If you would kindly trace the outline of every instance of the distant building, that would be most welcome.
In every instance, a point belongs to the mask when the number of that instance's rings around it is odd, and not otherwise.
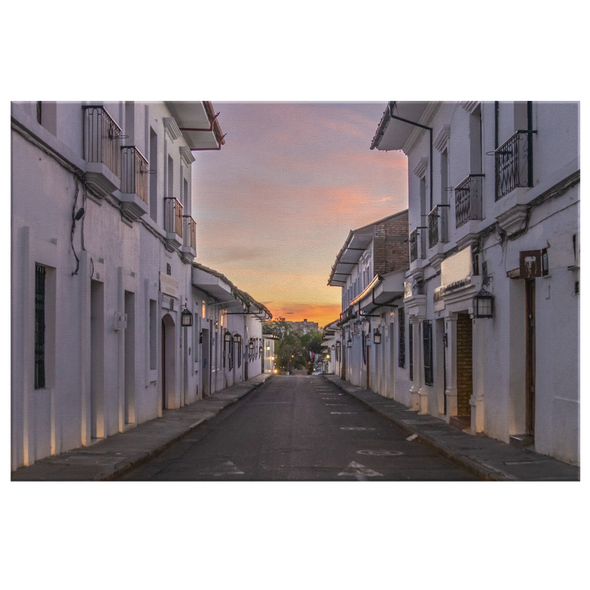
[[[291,321],[287,321],[286,324],[291,325],[295,332],[296,332],[300,335],[304,335],[312,331],[319,331],[319,324],[316,322],[309,322],[305,319],[299,322]]]
[[[335,261],[327,285],[342,287],[342,311],[339,322],[326,325],[326,346],[330,346],[334,372],[354,384],[389,396],[393,388],[390,372],[385,368],[390,362],[392,342],[390,335],[393,328],[393,312],[401,303],[404,291],[405,276],[409,267],[408,240],[408,211],[407,209],[350,232]],[[374,343],[381,338],[387,346],[379,346]]]

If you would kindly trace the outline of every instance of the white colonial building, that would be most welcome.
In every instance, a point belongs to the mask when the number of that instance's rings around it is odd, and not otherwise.
[[[193,151],[221,149],[224,139],[211,102],[111,103],[83,103],[29,102],[12,104],[12,310],[12,470],[60,452],[86,445],[162,415],[162,410],[180,407],[261,372],[262,320],[271,317],[267,309],[236,288],[223,276],[193,262],[196,255],[196,225],[191,187]]]
[[[333,265],[327,285],[342,287],[342,313],[338,322],[333,322],[326,327],[327,336],[323,344],[330,348],[333,361],[330,366],[334,373],[353,384],[390,397],[407,381],[406,368],[398,368],[395,343],[393,335],[396,310],[403,306],[404,283],[408,265],[408,209],[387,217],[350,232]]]
[[[482,433],[502,441],[531,446],[535,451],[575,464],[579,463],[579,267],[580,263],[579,208],[580,172],[579,147],[579,104],[542,102],[394,102],[388,103],[370,149],[401,150],[408,156],[410,268],[406,276],[403,306],[398,309],[395,336],[399,351],[398,366],[408,366],[407,381],[395,385],[393,397],[422,413],[438,416],[473,434]]]

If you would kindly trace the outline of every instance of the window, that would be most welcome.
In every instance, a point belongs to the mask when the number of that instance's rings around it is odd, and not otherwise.
[[[35,389],[39,389],[44,388],[46,384],[45,361],[45,336],[46,320],[45,316],[46,306],[46,267],[41,265],[37,264],[35,268],[35,329],[34,342],[35,346],[34,363],[34,385]]]
[[[150,299],[149,302],[149,335],[150,357],[150,369],[154,371],[157,367],[157,301]]]
[[[432,322],[426,319],[423,323],[423,336],[424,358],[424,379],[426,385],[433,385],[433,358],[432,335]]]
[[[167,197],[170,198],[174,197],[174,163],[172,158],[169,154],[168,159],[168,186]]]
[[[409,326],[409,379],[413,381],[413,332],[414,324],[410,323]]]
[[[151,127],[150,130],[149,160],[150,164],[150,179],[149,177],[150,185],[149,189],[150,195],[150,217],[157,222],[157,196],[158,174],[158,142],[157,135]]]
[[[398,366],[405,369],[405,310],[402,306],[399,309],[398,334]]]

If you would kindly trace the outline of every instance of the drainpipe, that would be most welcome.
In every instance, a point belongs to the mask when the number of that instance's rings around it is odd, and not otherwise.
[[[419,123],[402,118],[393,114],[393,108],[395,104],[395,101],[389,101],[389,116],[394,119],[410,124],[429,131],[430,139],[430,157],[429,161],[430,193],[430,207],[429,211],[431,211],[433,207],[433,129],[425,125],[419,124]]]
[[[494,147],[496,151],[499,146],[499,101],[495,101],[494,105],[495,107],[495,142]]]

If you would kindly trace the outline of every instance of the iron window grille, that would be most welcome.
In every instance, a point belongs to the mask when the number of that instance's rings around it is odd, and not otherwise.
[[[183,206],[181,202],[175,198],[171,197],[167,197],[163,200],[165,201],[165,231],[168,233],[174,233],[182,238],[183,235]]]
[[[456,225],[457,228],[472,220],[482,220],[482,206],[483,174],[471,174],[455,187],[455,203]]]
[[[403,307],[399,307],[399,311],[398,334],[398,366],[405,369],[405,311]]]
[[[36,265],[35,270],[35,307],[34,370],[34,385],[35,389],[39,389],[44,388],[46,384],[45,365],[45,311],[46,289],[46,268],[41,265]]]
[[[97,105],[84,105],[84,154],[85,160],[91,163],[103,163],[117,178],[121,178],[121,158],[120,149],[121,129],[104,107]]]
[[[425,244],[423,234],[419,231],[428,228],[424,227],[417,227],[409,233],[409,241],[410,259],[410,263],[418,259],[424,259],[424,252]]]
[[[409,339],[409,379],[413,382],[413,332],[414,324],[410,323],[409,326],[409,335],[408,333]]]
[[[432,248],[438,243],[446,243],[448,240],[448,205],[436,205],[428,215],[428,227],[429,247]]]
[[[518,187],[532,187],[532,152],[530,143],[532,136],[536,131],[527,131],[519,130],[503,144],[495,150],[495,200],[497,201]]]
[[[122,166],[121,192],[125,194],[136,194],[144,203],[148,204],[148,175],[149,173],[147,160],[135,146],[124,146],[121,148]]]
[[[433,385],[433,358],[432,327],[432,323],[429,319],[422,322],[423,330],[423,337],[424,359],[424,379],[426,385]]]

